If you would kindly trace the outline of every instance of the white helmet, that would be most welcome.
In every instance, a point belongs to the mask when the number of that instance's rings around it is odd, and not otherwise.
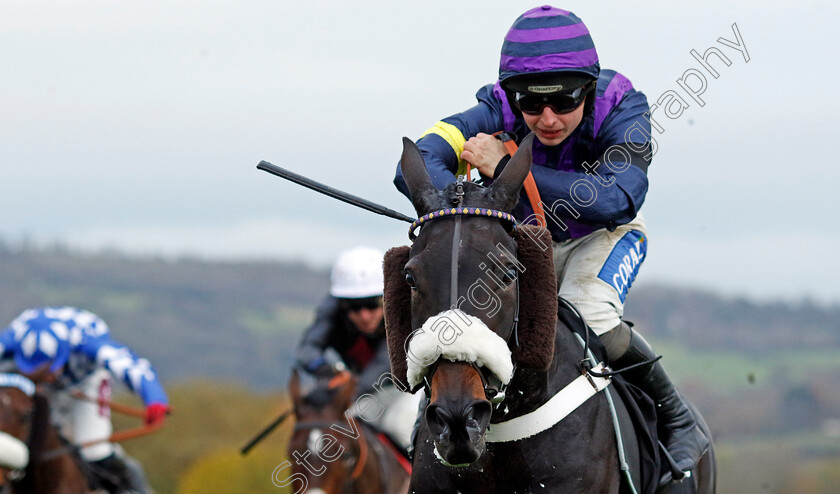
[[[383,271],[383,261],[384,253],[376,249],[365,247],[356,247],[340,254],[331,271],[331,281],[330,294],[337,298],[363,298],[383,295],[384,280]]]

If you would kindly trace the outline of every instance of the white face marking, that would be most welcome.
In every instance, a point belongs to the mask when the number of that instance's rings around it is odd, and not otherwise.
[[[307,442],[307,448],[313,453],[317,455],[318,451],[317,447],[320,440],[323,436],[323,432],[319,429],[311,429]]]

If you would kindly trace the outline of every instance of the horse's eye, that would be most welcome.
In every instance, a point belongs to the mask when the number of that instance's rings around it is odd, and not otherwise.
[[[410,272],[407,272],[405,276],[405,280],[408,285],[413,288],[417,287],[416,286],[416,282],[413,276]]]
[[[511,283],[516,279],[518,275],[518,271],[515,268],[511,267],[505,272],[504,277],[504,281],[507,283]]]

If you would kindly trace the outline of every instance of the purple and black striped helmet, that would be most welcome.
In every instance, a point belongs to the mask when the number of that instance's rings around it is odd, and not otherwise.
[[[518,81],[539,79],[547,82],[554,78],[568,80],[579,79],[580,84],[597,79],[600,71],[598,56],[588,29],[582,21],[573,13],[546,5],[529,10],[518,17],[506,35],[501,53],[499,77],[503,89],[507,91],[517,91]]]

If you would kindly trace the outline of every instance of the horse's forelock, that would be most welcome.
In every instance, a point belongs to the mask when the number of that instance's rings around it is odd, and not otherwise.
[[[324,388],[317,388],[302,398],[302,402],[316,409],[320,409],[332,403],[336,393],[335,390],[332,390]]]
[[[462,206],[495,209],[510,213],[515,205],[515,203],[510,203],[507,198],[499,195],[498,191],[472,182],[464,182],[463,187],[464,193]],[[435,205],[437,209],[443,209],[451,207],[455,204],[452,201],[456,194],[457,183],[450,183],[441,192],[440,199]]]

